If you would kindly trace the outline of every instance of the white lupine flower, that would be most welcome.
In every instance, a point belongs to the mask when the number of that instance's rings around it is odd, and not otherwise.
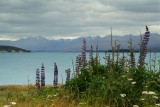
[[[126,97],[126,94],[120,94],[121,97]]]

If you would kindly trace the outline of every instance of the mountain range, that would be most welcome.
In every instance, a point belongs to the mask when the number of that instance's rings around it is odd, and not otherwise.
[[[29,37],[21,39],[14,41],[4,40],[0,40],[0,45],[4,45],[11,46],[19,47],[25,49],[35,51],[81,51],[82,41],[82,39],[85,37],[82,37],[75,39],[65,39],[53,40],[49,40],[41,36],[37,37]],[[111,49],[111,36],[107,36],[101,37],[97,35],[98,36],[86,36],[85,38],[87,43],[87,51],[88,49],[89,51],[91,43],[93,45],[94,49],[94,51],[98,43],[99,50],[107,50]],[[135,50],[139,50],[139,45],[141,38],[140,36],[133,36],[128,35],[122,36],[114,36],[114,34],[112,38],[113,42],[113,46],[114,45],[116,40],[116,44],[120,44],[121,48],[126,49],[128,49],[128,40],[129,42],[131,38]],[[148,50],[155,51],[159,51],[160,49],[160,34],[155,33],[151,33],[150,40],[149,38]]]

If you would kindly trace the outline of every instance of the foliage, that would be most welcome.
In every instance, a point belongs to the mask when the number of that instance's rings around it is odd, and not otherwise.
[[[77,104],[81,103],[85,105],[96,106],[103,107],[104,106],[129,107],[134,106],[134,105],[142,107],[142,106],[146,107],[147,106],[155,106],[159,104],[160,102],[160,72],[152,71],[151,69],[149,70],[145,67],[145,63],[144,60],[146,56],[147,45],[149,40],[150,35],[147,26],[146,28],[146,32],[144,36],[144,39],[141,44],[140,47],[141,48],[139,60],[139,65],[135,66],[134,50],[132,47],[132,42],[130,42],[130,58],[128,61],[124,56],[121,58],[119,58],[118,48],[116,48],[120,45],[114,47],[112,46],[112,59],[110,59],[110,54],[109,52],[109,56],[105,58],[106,62],[106,66],[99,63],[99,60],[97,55],[98,51],[96,49],[96,57],[89,61],[87,67],[82,67],[80,70],[80,74],[75,77],[65,85],[66,94],[70,95],[71,94],[72,94],[71,98],[77,102]]]

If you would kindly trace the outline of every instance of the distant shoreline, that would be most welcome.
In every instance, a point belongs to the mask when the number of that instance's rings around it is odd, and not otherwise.
[[[0,45],[0,53],[30,53],[32,51],[24,49],[18,47],[10,46]]]

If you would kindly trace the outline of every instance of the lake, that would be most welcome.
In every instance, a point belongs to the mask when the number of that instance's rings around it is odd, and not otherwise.
[[[54,68],[54,63],[55,61],[58,67],[59,75],[58,82],[61,83],[63,82],[64,83],[66,78],[65,69],[66,69],[70,68],[72,73],[73,73],[73,68],[75,65],[73,67],[72,60],[75,64],[76,56],[80,54],[80,52],[34,52],[32,53],[0,53],[0,85],[20,85],[35,84],[35,78],[36,74],[35,73],[37,68],[41,69],[41,67],[42,63],[43,63],[45,67],[45,71],[46,79],[45,78],[46,84],[53,84]],[[158,62],[160,54],[160,53],[151,53],[152,59],[157,59],[156,64],[158,70],[159,63]],[[105,55],[105,53],[101,52],[100,54],[99,52],[100,62],[103,64],[105,64],[105,60],[103,58]],[[146,62],[155,62],[150,60],[150,56],[151,55],[147,54]],[[137,62],[139,55],[139,53],[135,53],[136,62]],[[88,60],[89,53],[87,53],[87,58]],[[127,55],[127,53],[124,54]],[[63,80],[62,78],[63,76]]]

